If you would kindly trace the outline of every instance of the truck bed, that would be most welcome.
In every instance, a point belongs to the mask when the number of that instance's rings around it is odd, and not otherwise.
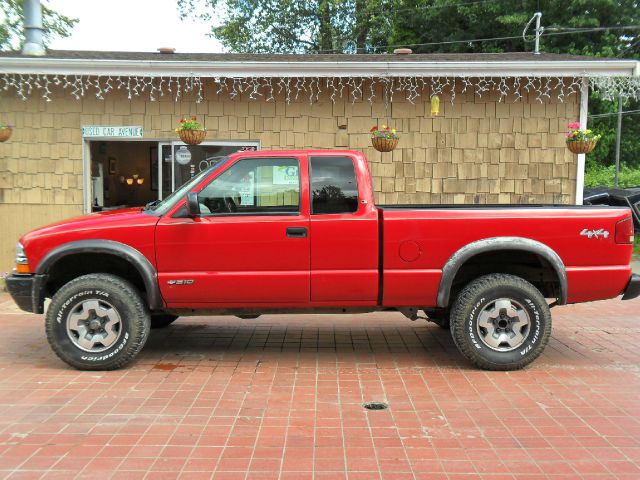
[[[382,234],[383,305],[414,305],[429,292],[425,305],[434,305],[444,266],[454,253],[466,245],[496,237],[533,240],[547,246],[561,257],[567,272],[567,304],[591,299],[597,290],[601,298],[611,298],[620,294],[626,286],[631,272],[629,264],[633,245],[615,243],[616,223],[629,217],[629,209],[606,206],[514,205],[379,205]],[[592,231],[602,230],[608,232],[606,237],[581,235],[585,229]],[[501,255],[518,255],[516,248],[512,253],[505,252]]]

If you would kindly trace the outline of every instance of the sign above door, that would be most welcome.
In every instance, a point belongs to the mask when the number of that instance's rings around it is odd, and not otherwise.
[[[109,126],[87,125],[81,127],[82,131],[82,136],[85,138],[111,137],[122,138],[143,138],[143,126]]]

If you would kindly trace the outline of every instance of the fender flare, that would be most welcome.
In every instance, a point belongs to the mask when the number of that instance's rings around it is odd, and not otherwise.
[[[46,275],[51,267],[59,260],[69,255],[79,253],[102,253],[114,255],[123,259],[130,263],[141,276],[145,285],[149,307],[151,310],[162,309],[164,306],[157,279],[157,273],[155,268],[150,262],[142,253],[130,246],[116,241],[108,240],[81,240],[67,243],[56,248],[47,253],[38,264],[35,273],[39,275]]]
[[[563,305],[567,302],[567,278],[565,266],[558,254],[548,246],[540,242],[531,239],[520,237],[493,237],[476,241],[466,245],[459,249],[448,259],[443,268],[437,296],[437,306],[441,308],[447,308],[450,298],[450,293],[453,281],[460,268],[473,256],[486,252],[504,250],[519,250],[536,254],[547,260],[554,270],[560,283],[560,292],[556,304]]]

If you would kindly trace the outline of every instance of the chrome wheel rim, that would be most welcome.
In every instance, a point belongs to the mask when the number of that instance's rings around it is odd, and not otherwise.
[[[506,298],[499,298],[488,303],[481,309],[477,323],[477,332],[480,339],[486,346],[496,351],[504,352],[513,350],[519,347],[524,343],[528,336],[530,331],[531,325],[530,317],[526,309],[518,302],[512,299]]]
[[[119,338],[122,331],[122,325],[120,316],[114,307],[109,303],[103,300],[92,299],[83,301],[73,307],[67,316],[66,323],[66,330],[69,338],[75,346],[84,351],[93,353],[105,351],[115,344]]]

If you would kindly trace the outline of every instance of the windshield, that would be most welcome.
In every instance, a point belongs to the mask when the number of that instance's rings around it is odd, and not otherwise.
[[[143,210],[150,210],[157,214],[162,215],[172,208],[179,200],[185,197],[188,192],[192,189],[206,177],[225,163],[229,157],[222,157],[216,164],[200,173],[185,183],[167,197],[157,203],[150,204]]]

